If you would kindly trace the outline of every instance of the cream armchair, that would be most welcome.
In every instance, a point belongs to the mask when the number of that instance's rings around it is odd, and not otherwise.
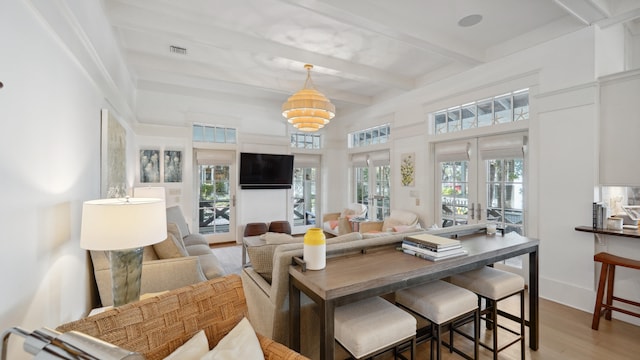
[[[414,231],[422,228],[420,227],[418,215],[412,212],[394,209],[395,210],[391,210],[390,215],[382,221],[369,221],[360,223],[359,230],[362,234],[381,232],[397,232]]]
[[[174,289],[225,275],[225,272],[216,256],[212,252],[207,241],[199,234],[191,234],[179,206],[167,208],[167,239],[160,243],[144,247],[141,281],[141,294],[161,292]],[[109,306],[113,305],[111,269],[107,251],[90,251],[97,286],[102,306]]]
[[[322,228],[325,233],[337,236],[352,232],[353,230],[349,220],[351,218],[362,218],[366,217],[367,209],[365,205],[357,203],[353,203],[341,212],[336,212],[323,214],[323,226]]]

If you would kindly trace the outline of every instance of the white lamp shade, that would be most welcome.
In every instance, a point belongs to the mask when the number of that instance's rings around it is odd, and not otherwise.
[[[160,242],[167,238],[166,213],[164,201],[156,198],[131,198],[121,199],[106,199],[86,201],[83,205],[80,246],[85,249],[92,250],[121,250],[138,248]]]
[[[148,186],[146,187],[133,187],[133,197],[138,198],[158,198],[166,201],[165,191],[165,187],[152,187]]]

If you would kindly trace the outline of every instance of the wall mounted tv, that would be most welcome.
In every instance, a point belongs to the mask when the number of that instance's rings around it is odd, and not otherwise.
[[[240,153],[240,167],[239,184],[242,189],[287,189],[291,188],[293,177],[293,155],[268,154],[250,153]]]

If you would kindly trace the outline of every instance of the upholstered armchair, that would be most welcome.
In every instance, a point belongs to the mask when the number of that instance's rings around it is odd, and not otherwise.
[[[323,213],[323,231],[334,236],[342,235],[347,233],[354,232],[348,219],[355,218],[362,218],[366,217],[367,209],[365,205],[357,203],[352,203],[341,212]]]
[[[144,247],[141,281],[141,294],[166,291],[225,275],[224,271],[218,259],[212,252],[206,239],[199,234],[191,234],[180,207],[174,206],[167,209],[167,239],[157,244]],[[102,306],[111,306],[113,302],[111,274],[111,270],[108,252],[91,250],[91,256],[96,282]]]
[[[420,229],[419,218],[417,214],[408,211],[395,209],[390,211],[390,215],[382,221],[372,221],[360,222],[359,231],[364,234],[368,233],[385,232],[399,232],[414,231]]]

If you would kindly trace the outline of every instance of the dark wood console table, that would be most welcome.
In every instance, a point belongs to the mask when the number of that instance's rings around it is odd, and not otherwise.
[[[513,232],[504,236],[477,234],[460,237],[463,247],[469,252],[467,256],[435,262],[428,261],[402,253],[393,246],[374,249],[361,253],[328,258],[326,268],[318,271],[303,271],[299,265],[292,265],[289,270],[290,278],[289,294],[290,318],[290,346],[295,350],[300,350],[300,291],[302,291],[319,305],[320,317],[320,359],[333,359],[335,350],[334,331],[334,312],[336,307],[370,297],[386,294],[405,288],[418,285],[477,268],[520,255],[529,254],[529,328],[529,345],[532,350],[537,350],[539,345],[539,277],[538,240],[524,237]]]
[[[602,234],[607,235],[627,237],[636,238],[640,239],[640,230],[636,229],[610,230],[605,228],[594,228],[591,226],[578,226],[574,228],[577,231],[587,232],[597,234]]]

